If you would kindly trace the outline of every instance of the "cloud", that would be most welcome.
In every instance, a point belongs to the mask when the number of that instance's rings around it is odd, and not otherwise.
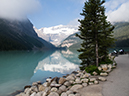
[[[26,15],[30,14],[35,11],[39,8],[40,4],[38,0],[0,0],[0,16],[1,18],[10,19],[16,19],[20,20],[25,18],[26,16]]]
[[[117,6],[116,9],[114,8],[111,10],[110,10],[106,13],[108,17],[109,18],[106,18],[112,22],[118,22],[125,21],[129,21],[129,10],[128,12],[129,6],[129,1],[123,3],[120,5],[121,4],[117,4],[121,6]],[[118,8],[117,9],[117,7],[118,7]],[[114,9],[114,10],[113,11],[113,9]]]
[[[128,12],[129,6],[129,1],[125,0],[109,0],[109,1],[105,3],[106,11],[106,15],[109,17],[106,19],[112,22],[118,22],[125,21],[129,21],[129,10]]]

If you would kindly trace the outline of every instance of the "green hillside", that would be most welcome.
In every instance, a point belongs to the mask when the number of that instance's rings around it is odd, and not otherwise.
[[[114,39],[115,37],[117,41],[116,42],[116,47],[129,47],[129,22],[118,22],[120,23],[115,23],[114,27],[115,25],[114,34]]]
[[[118,22],[114,24],[115,27],[113,35],[114,35],[114,38],[116,38],[115,47],[129,47],[129,23],[127,22]],[[79,40],[79,38],[74,35],[76,34],[73,34],[71,35],[63,41],[61,45],[59,45],[64,47],[65,46],[70,49],[74,49],[72,48],[79,49],[81,46],[81,42],[82,42],[80,38]],[[79,33],[78,31],[77,33]],[[70,46],[67,46],[68,45]]]

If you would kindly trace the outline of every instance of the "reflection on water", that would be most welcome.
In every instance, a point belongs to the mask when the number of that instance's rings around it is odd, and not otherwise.
[[[9,52],[0,52],[0,96],[8,96],[6,95],[16,91],[17,90],[21,90],[26,85],[31,83],[35,81],[43,81],[48,77],[53,77],[57,76],[60,77],[64,75],[64,74],[68,74],[75,70],[79,70],[79,64],[78,59],[75,53],[68,50],[69,51],[60,51],[50,52],[52,51],[44,52],[27,52],[23,51],[21,52],[17,51]],[[77,63],[76,61],[77,59]]]

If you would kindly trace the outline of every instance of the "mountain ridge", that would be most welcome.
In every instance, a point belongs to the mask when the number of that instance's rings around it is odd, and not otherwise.
[[[23,21],[13,20],[9,20],[0,18],[0,50],[26,50],[41,49],[47,49],[54,48],[54,46],[48,42],[38,37],[37,33],[35,32],[33,28],[33,24],[28,20],[30,19],[27,19]]]

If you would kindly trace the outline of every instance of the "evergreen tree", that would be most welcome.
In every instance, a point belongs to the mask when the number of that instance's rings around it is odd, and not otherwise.
[[[78,51],[82,53],[79,55],[79,59],[83,60],[82,61],[81,65],[82,65],[81,69],[85,69],[85,67],[91,64],[94,65],[98,66],[99,61],[105,58],[106,60],[108,52],[108,48],[110,48],[114,42],[114,38],[112,36],[113,31],[114,27],[115,26],[112,26],[110,22],[107,22],[105,14],[105,9],[103,5],[106,2],[103,0],[88,0],[87,2],[86,0],[84,7],[82,11],[83,11],[80,15],[84,16],[84,19],[80,20],[79,21],[81,25],[79,27],[80,34],[76,34],[76,36],[83,40],[83,43],[81,44],[82,48],[81,47]]]

